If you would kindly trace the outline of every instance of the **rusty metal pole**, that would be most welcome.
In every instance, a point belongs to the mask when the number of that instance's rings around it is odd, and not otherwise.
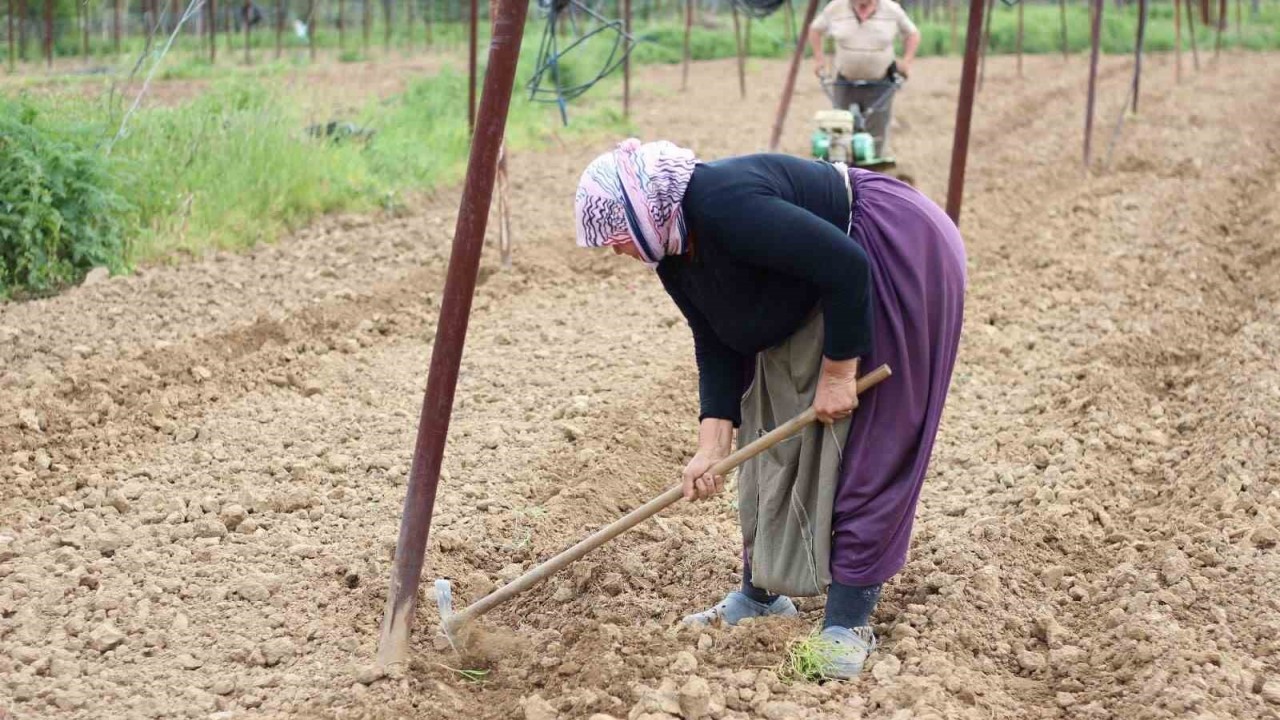
[[[1096,95],[1097,73],[1100,51],[1100,41],[1102,18],[1106,0],[1091,0],[1094,6],[1091,28],[1091,52],[1087,94],[1083,157],[1084,167],[1087,171],[1091,165],[1092,135]]]
[[[984,17],[985,0],[970,0],[970,11],[966,36],[966,45],[962,72],[948,185],[946,212],[953,222],[959,225],[963,195],[971,121]]]
[[[381,668],[408,660],[409,640],[444,450],[492,196],[498,157],[512,94],[528,2],[493,0],[498,3],[477,127],[472,143],[428,376],[385,612],[380,635],[377,663]]]
[[[1137,114],[1139,105],[1140,85],[1148,12],[1148,0],[1139,0],[1139,13],[1135,52],[1135,63],[1132,90],[1132,113]]]
[[[477,52],[478,0],[470,0],[469,62],[468,128],[470,133],[474,134],[476,115]]]
[[[736,2],[731,1],[730,5],[734,27],[737,56],[737,63],[740,91],[740,97],[745,98],[746,94],[745,75],[745,63],[743,39],[737,6]]]
[[[689,43],[690,37],[694,31],[694,0],[685,0],[685,68],[680,80],[680,90],[689,90],[689,64],[692,59],[692,54]],[[789,4],[791,0],[787,0]]]
[[[1182,78],[1182,57],[1181,18],[1182,9],[1181,4],[1182,0],[1174,0],[1175,55],[1175,80],[1180,83]]]
[[[630,53],[627,53],[623,60],[623,104],[624,118],[629,118],[630,106],[630,86],[631,72]],[[624,32],[627,39],[632,38],[631,11],[631,4],[630,0],[623,0],[623,10]]]
[[[796,46],[784,85],[772,130],[769,145],[769,150],[774,153],[778,148],[792,97],[800,64],[804,54],[804,49],[809,29],[817,10],[818,0],[810,0],[806,10],[804,21],[798,29]]]
[[[1198,53],[1197,30],[1192,9],[1193,0],[1184,0],[1183,4],[1186,11],[1187,27],[1193,59],[1193,68],[1197,73],[1200,69],[1200,65]]]

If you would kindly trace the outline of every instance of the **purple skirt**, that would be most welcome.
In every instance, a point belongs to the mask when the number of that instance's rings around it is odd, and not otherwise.
[[[881,174],[851,168],[849,175],[853,192],[850,236],[864,248],[870,260],[874,298],[873,350],[859,363],[865,372],[887,362],[894,375],[862,397],[852,420],[834,506],[831,569],[833,579],[845,585],[868,585],[884,582],[904,567],[917,502],[933,448],[958,349],[966,284],[965,249],[958,229],[941,208],[911,186]]]

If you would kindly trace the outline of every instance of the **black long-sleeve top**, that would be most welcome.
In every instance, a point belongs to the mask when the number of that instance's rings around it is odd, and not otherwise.
[[[695,169],[682,203],[693,246],[688,254],[665,257],[656,268],[665,288],[682,311],[693,331],[699,375],[701,418],[724,418],[740,424],[740,399],[750,375],[754,355],[785,340],[798,329],[820,302],[824,315],[824,356],[837,361],[865,355],[871,347],[872,297],[869,264],[863,248],[845,233],[851,211],[846,186],[838,171],[829,164],[778,154],[756,154],[700,164]]]

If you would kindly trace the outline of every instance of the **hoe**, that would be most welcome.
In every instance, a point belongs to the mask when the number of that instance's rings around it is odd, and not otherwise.
[[[442,617],[441,628],[455,651],[466,646],[466,629],[471,622],[556,573],[570,564],[681,499],[683,486],[676,485],[643,505],[525,573],[521,576],[458,612],[454,612],[451,584],[444,578],[435,581],[436,600]],[[797,434],[816,420],[815,411],[811,408],[730,455],[712,468],[712,474],[725,475],[756,455]],[[891,372],[887,365],[883,365],[858,379],[857,392],[862,393],[889,377]]]

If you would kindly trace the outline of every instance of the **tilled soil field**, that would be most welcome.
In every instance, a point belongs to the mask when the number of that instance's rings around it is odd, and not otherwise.
[[[489,616],[483,657],[457,658],[438,638],[435,603],[421,602],[411,668],[365,685],[375,646],[458,194],[450,191],[402,218],[332,218],[276,246],[87,284],[56,298],[0,307],[0,708],[15,718],[578,718],[601,714],[618,718],[1251,718],[1280,717],[1280,149],[1273,112],[1280,103],[1280,56],[1239,55],[1175,84],[1169,62],[1148,62],[1140,115],[1129,120],[1107,171],[1081,172],[1084,59],[1032,58],[1018,80],[1011,59],[993,58],[978,106],[964,224],[972,280],[961,356],[906,570],[888,586],[875,620],[883,645],[860,681],[821,685],[790,680],[779,666],[786,647],[821,619],[821,602],[803,601],[804,621],[695,632],[676,630],[676,620],[740,582],[739,540],[732,497],[676,507]],[[689,332],[655,279],[636,262],[573,248],[570,199],[577,175],[606,144],[512,157],[516,269],[485,256],[425,575],[452,577],[461,596],[473,599],[673,483],[695,440],[696,382]],[[731,62],[696,66],[689,94],[678,93],[679,68],[646,69],[640,78],[635,121],[645,138],[671,138],[712,157],[760,150],[766,138],[784,65],[756,64],[746,100],[739,100]],[[921,188],[942,200],[959,62],[928,61],[899,97],[896,148]],[[1128,82],[1128,60],[1103,60],[1099,155]],[[802,77],[785,149],[802,155],[819,92]]]

